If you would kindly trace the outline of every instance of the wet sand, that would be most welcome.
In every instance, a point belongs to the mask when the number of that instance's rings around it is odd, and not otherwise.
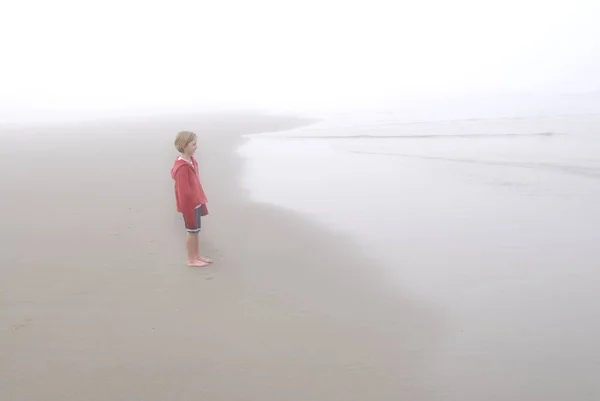
[[[3,189],[0,217],[0,399],[13,401],[46,400],[228,400],[446,400],[444,388],[435,378],[437,352],[445,325],[433,306],[388,282],[375,257],[362,253],[350,239],[283,209],[251,202],[240,185],[241,163],[235,152],[242,134],[284,129],[308,122],[298,119],[248,114],[90,123],[26,129],[5,129],[0,135],[0,179]],[[183,224],[175,209],[169,170],[176,155],[172,143],[175,131],[185,128],[199,132],[199,158],[211,215],[203,221],[202,248],[216,261],[210,269],[192,269],[185,266]],[[482,399],[499,399],[479,388]]]
[[[389,281],[395,282],[401,292],[433,304],[438,325],[434,362],[428,368],[428,385],[437,389],[432,400],[523,400],[530,401],[567,400],[594,401],[600,399],[600,386],[596,378],[600,361],[600,314],[598,269],[600,253],[596,244],[600,234],[600,145],[598,134],[600,115],[573,114],[560,116],[405,123],[401,114],[364,114],[333,119],[283,132],[249,136],[239,152],[245,156],[244,183],[254,200],[285,206],[329,228],[351,236],[361,248],[382,263],[373,265],[377,270],[382,266]]]

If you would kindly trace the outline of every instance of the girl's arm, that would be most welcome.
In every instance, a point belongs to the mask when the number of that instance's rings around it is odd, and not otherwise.
[[[177,196],[181,203],[181,211],[187,223],[192,225],[195,220],[194,208],[198,205],[193,205],[193,196],[190,181],[190,176],[191,170],[187,167],[181,167],[175,175],[177,192]]]

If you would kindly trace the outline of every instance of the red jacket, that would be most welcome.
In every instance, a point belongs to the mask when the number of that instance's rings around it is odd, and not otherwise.
[[[177,210],[182,213],[187,221],[195,221],[194,210],[197,206],[207,203],[207,199],[201,184],[198,172],[198,164],[195,158],[191,157],[192,163],[180,158],[177,158],[171,171],[172,178],[175,180],[175,194],[177,206]]]

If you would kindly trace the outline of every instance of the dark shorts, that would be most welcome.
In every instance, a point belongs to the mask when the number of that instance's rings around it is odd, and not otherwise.
[[[187,231],[191,233],[196,233],[200,231],[201,229],[201,212],[199,207],[195,209],[194,210],[194,221],[190,222],[186,221],[185,217],[184,215],[184,220],[185,226]]]

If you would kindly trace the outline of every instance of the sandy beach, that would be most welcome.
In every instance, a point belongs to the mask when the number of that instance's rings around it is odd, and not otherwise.
[[[10,401],[48,400],[343,400],[441,400],[443,392],[430,378],[441,321],[428,304],[390,285],[378,272],[376,259],[358,250],[353,241],[283,209],[251,202],[240,186],[240,161],[235,152],[241,135],[290,128],[308,122],[298,119],[247,114],[105,122],[3,130],[1,137],[0,179],[3,187],[0,234],[0,399]],[[185,267],[182,220],[176,213],[169,170],[176,155],[172,144],[174,133],[183,127],[199,133],[199,160],[212,214],[204,221],[200,244],[216,263],[206,270]]]
[[[600,396],[596,375],[600,364],[597,265],[599,175],[598,114],[509,119],[462,120],[412,124],[398,123],[390,113],[362,123],[346,119],[324,121],[251,113],[116,120],[0,130],[0,180],[3,189],[0,216],[0,400],[128,400],[259,400],[562,401],[596,401]],[[183,221],[176,211],[170,169],[176,156],[172,140],[180,128],[199,133],[199,162],[211,214],[203,220],[201,247],[216,262],[209,268],[197,269],[186,267]]]

